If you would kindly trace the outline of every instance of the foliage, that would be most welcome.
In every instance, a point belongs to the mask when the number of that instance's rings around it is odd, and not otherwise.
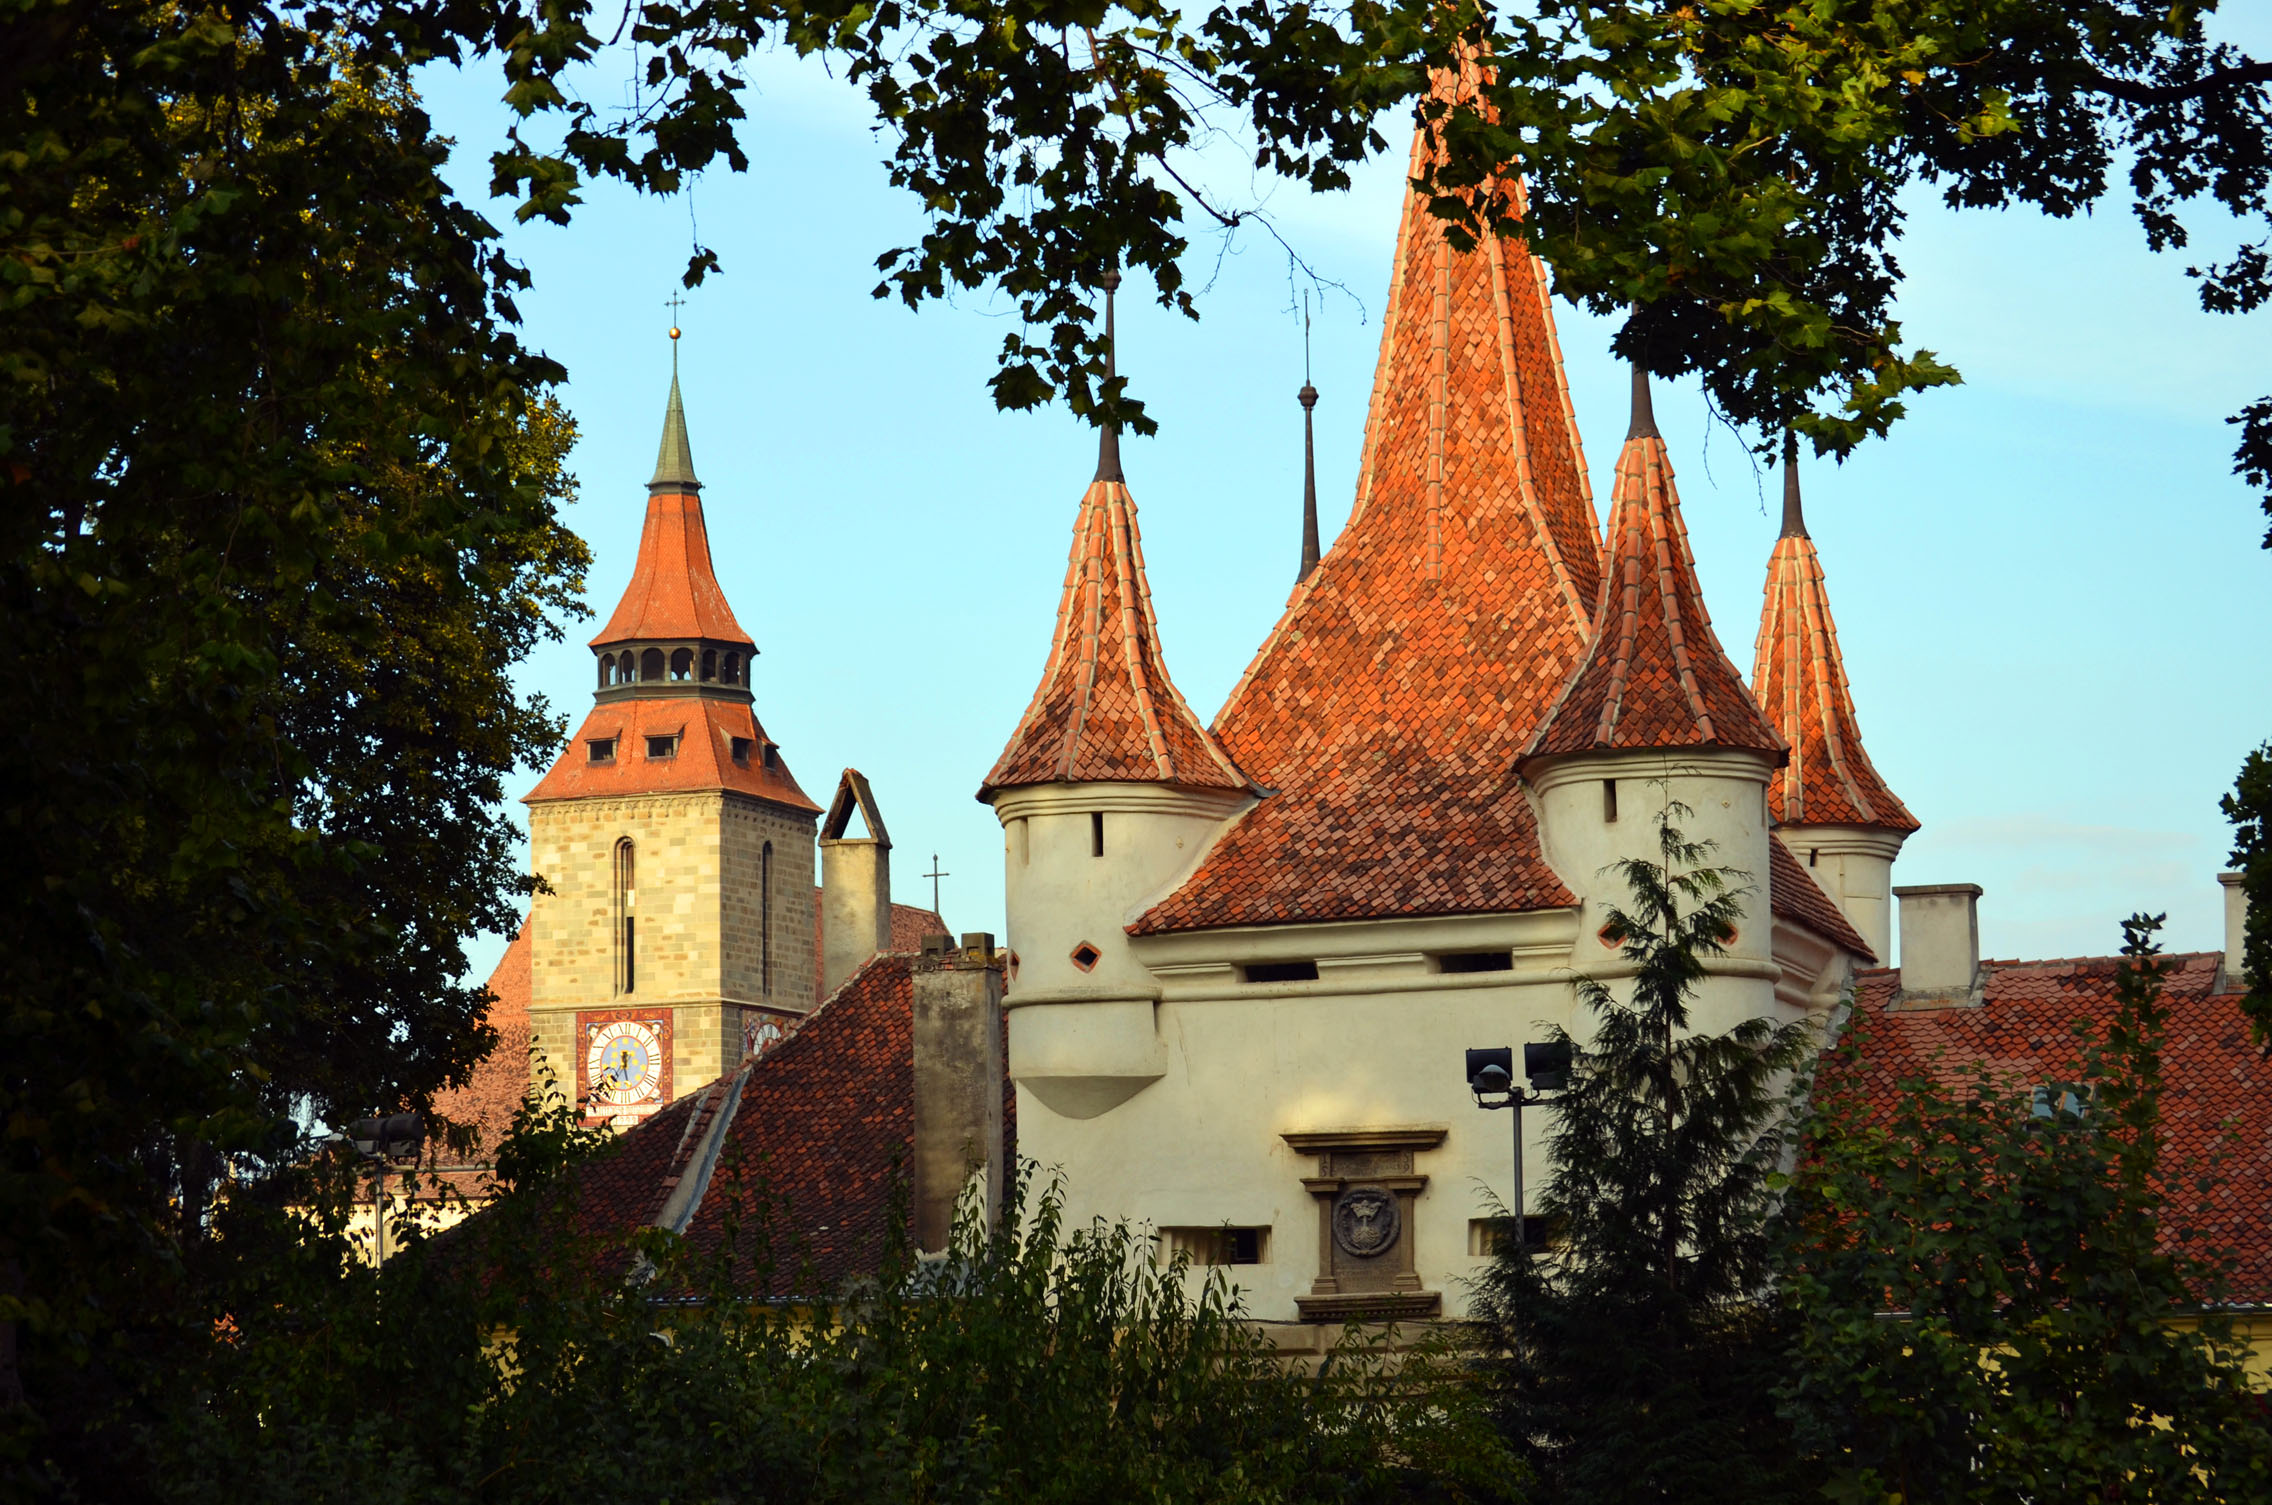
[[[103,1455],[95,1424],[203,1338],[197,1286],[230,1262],[279,1257],[255,1233],[216,1241],[214,1195],[295,1157],[302,1124],[417,1103],[464,1077],[488,1045],[482,990],[463,981],[467,937],[512,924],[523,880],[502,779],[553,746],[556,720],[510,685],[510,670],[577,600],[586,551],[559,523],[573,424],[542,393],[557,370],[513,341],[489,227],[448,197],[436,173],[444,153],[396,72],[364,64],[274,17],[241,31],[222,13],[167,4],[88,6],[3,0],[0,34],[0,611],[15,666],[0,684],[0,733],[14,775],[0,807],[13,858],[0,934],[9,962],[0,1128],[0,1336],[20,1323],[23,1372],[0,1366],[0,1456]]]
[[[1833,1499],[1970,1502],[2264,1499],[2272,1488],[2272,1447],[2262,1396],[2250,1387],[2230,1322],[2218,1310],[2224,1279],[2215,1251],[2175,1214],[2200,1199],[2174,1191],[2209,1168],[2165,1164],[2160,1128],[2167,1018],[2153,917],[2127,921],[2117,1016],[2102,1034],[2078,1024],[2072,1082],[2012,1083],[1979,1062],[1952,1084],[1910,1080],[1889,1110],[1872,1105],[1850,1085],[1869,1040],[1857,1012],[1825,1071],[1809,1153],[1795,1182],[1787,1289],[1800,1328],[1787,1399],[1808,1443],[1832,1469]]]
[[[693,1500],[792,1501],[946,1500],[1240,1502],[1474,1497],[1432,1485],[1421,1466],[1460,1431],[1458,1412],[1421,1388],[1424,1372],[1390,1369],[1360,1346],[1345,1346],[1315,1378],[1281,1365],[1223,1278],[1158,1267],[1150,1242],[1121,1227],[1066,1228],[1055,1188],[1010,1199],[1018,1217],[989,1234],[968,1201],[944,1258],[916,1257],[896,1216],[875,1276],[848,1290],[786,1303],[751,1298],[748,1256],[776,1242],[776,1212],[756,1177],[744,1182],[740,1247],[706,1260],[657,1229],[615,1248],[574,1234],[576,1135],[559,1109],[527,1116],[514,1138],[515,1196],[373,1272],[314,1244],[240,1291],[227,1338],[204,1351],[193,1392],[149,1423],[143,1465],[163,1498],[187,1502]]]
[[[2234,827],[2235,843],[2230,859],[2243,875],[2241,887],[2246,901],[2242,981],[2247,992],[2242,1004],[2259,1043],[2272,1050],[2272,743],[2249,753],[2231,793],[2221,799],[2221,809]]]
[[[1810,1045],[1806,1026],[1750,1018],[1719,1034],[1692,1031],[1689,1000],[1743,915],[1742,873],[1707,865],[1708,844],[1686,840],[1673,822],[1690,812],[1670,803],[1658,823],[1658,858],[1619,862],[1633,905],[1611,910],[1605,931],[1634,973],[1628,1001],[1598,978],[1580,978],[1577,992],[1595,1021],[1592,1035],[1576,1053],[1569,1088],[1550,1105],[1553,1170],[1541,1200],[1550,1240],[1546,1253],[1505,1247],[1480,1285],[1479,1308],[1508,1357],[1491,1375],[1504,1433],[1529,1459],[1539,1502],[1678,1500],[1760,1502],[1796,1493],[1790,1441],[1768,1398],[1782,1354],[1776,1312],[1768,1300],[1770,1223],[1785,1143],[1785,1085]]]

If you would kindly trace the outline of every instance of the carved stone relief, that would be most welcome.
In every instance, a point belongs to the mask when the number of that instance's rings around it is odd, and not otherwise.
[[[1386,1320],[1432,1316],[1441,1309],[1440,1293],[1424,1290],[1415,1265],[1413,1205],[1429,1179],[1415,1170],[1415,1153],[1440,1145],[1447,1131],[1434,1128],[1328,1130],[1284,1134],[1285,1141],[1300,1153],[1317,1156],[1317,1173],[1302,1180],[1318,1203],[1320,1266],[1310,1294],[1296,1299],[1304,1321]]]

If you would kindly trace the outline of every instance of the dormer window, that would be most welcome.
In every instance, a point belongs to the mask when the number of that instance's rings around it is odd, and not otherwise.
[[[680,738],[677,733],[666,735],[651,735],[646,738],[646,755],[649,760],[665,760],[675,758],[678,752]]]
[[[768,741],[763,748],[763,766],[769,769],[778,767],[778,747]]]
[[[735,736],[730,739],[730,748],[732,760],[736,765],[748,767],[754,744],[754,739],[745,737]]]
[[[592,764],[613,764],[616,759],[617,738],[611,737],[587,739],[588,761]]]

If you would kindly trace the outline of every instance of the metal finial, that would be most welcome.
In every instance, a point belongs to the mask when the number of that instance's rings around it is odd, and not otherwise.
[[[1798,442],[1795,432],[1787,431],[1784,449],[1784,487],[1781,538],[1804,538],[1809,536],[1804,522],[1798,468]]]
[[[680,329],[674,324],[670,330],[673,360],[672,378],[656,469],[649,483],[650,494],[697,494],[702,487],[694,472],[679,383],[678,356]],[[671,302],[674,306],[680,301],[675,293]]]
[[[1637,362],[1632,369],[1632,414],[1627,439],[1661,437],[1654,420],[1648,371]]]
[[[1116,376],[1116,341],[1114,295],[1122,279],[1117,269],[1108,268],[1099,279],[1098,285],[1105,293],[1106,382],[1108,387]],[[1120,455],[1118,422],[1103,424],[1100,434],[1099,461],[1095,479],[1099,481],[1124,482]]]

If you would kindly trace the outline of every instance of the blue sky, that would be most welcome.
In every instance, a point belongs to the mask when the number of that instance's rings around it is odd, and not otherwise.
[[[2272,388],[2272,318],[2201,314],[2176,259],[2150,257],[2125,211],[2065,224],[2022,213],[1955,215],[1921,197],[1904,248],[1906,334],[1963,369],[1966,385],[1922,397],[1891,439],[1807,473],[1808,502],[1871,757],[1921,820],[1895,882],[1979,882],[1986,954],[2031,957],[2108,953],[2132,909],[2167,910],[2173,949],[2216,948],[2228,830],[2215,805],[2248,749],[2272,737],[2272,564],[2255,499],[2230,472],[2230,412]],[[696,224],[727,270],[687,297],[681,358],[686,407],[720,578],[758,646],[757,710],[809,794],[824,803],[846,764],[870,775],[894,839],[896,897],[928,905],[934,851],[949,925],[1002,932],[1000,828],[972,796],[1037,682],[1095,437],[1062,409],[998,414],[984,386],[1011,313],[982,297],[914,312],[870,298],[876,255],[921,233],[914,204],[887,184],[860,97],[812,67],[762,56],[752,69],[749,173],[716,173],[667,201],[597,186],[571,226],[507,229],[536,284],[520,301],[529,340],[567,366],[582,495],[569,521],[595,548],[589,602],[604,617],[632,567],[669,377],[669,298]],[[1211,717],[1282,608],[1299,554],[1301,328],[1284,250],[1251,230],[1226,248],[1196,235],[1188,275],[1205,289],[1197,325],[1148,306],[1139,281],[1122,292],[1121,357],[1161,429],[1125,448],[1169,664],[1188,701]],[[1344,195],[1252,184],[1235,159],[1209,161],[1217,187],[1262,194],[1283,235],[1320,274],[1349,288],[1314,309],[1320,501],[1328,541],[1348,512],[1392,249],[1406,143],[1400,141]],[[1657,395],[1715,628],[1747,674],[1779,494],[1688,386]],[[1557,305],[1576,409],[1600,498],[1626,421],[1626,376],[1607,356],[1609,325]],[[494,76],[429,70],[420,81],[430,109],[461,145],[451,175],[470,202],[486,203],[487,154],[504,129]],[[530,659],[520,681],[578,717],[590,702],[589,622]]]

